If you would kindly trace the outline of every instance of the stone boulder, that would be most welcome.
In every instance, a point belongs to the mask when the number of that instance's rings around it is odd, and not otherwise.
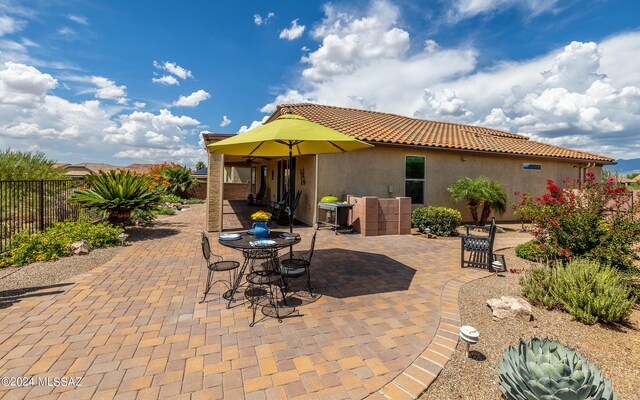
[[[532,312],[532,307],[530,303],[521,298],[509,296],[503,296],[499,299],[491,299],[487,300],[487,304],[492,308],[494,320],[509,318],[520,318],[526,321],[530,321],[533,319]]]
[[[91,250],[87,241],[86,240],[82,240],[69,245],[68,247],[73,253],[75,255],[84,255],[88,254]]]

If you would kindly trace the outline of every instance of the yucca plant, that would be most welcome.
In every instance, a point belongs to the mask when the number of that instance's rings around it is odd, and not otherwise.
[[[521,339],[517,347],[511,347],[505,352],[498,371],[500,390],[507,400],[581,400],[585,399],[600,400],[617,400],[617,394],[612,390],[611,383],[608,379],[604,379],[599,368],[589,364],[585,357],[576,351],[566,347],[556,341],[545,339],[532,338],[529,343]]]
[[[85,207],[97,209],[108,213],[110,223],[118,225],[124,224],[134,210],[146,211],[156,209],[161,201],[161,193],[153,189],[152,179],[147,176],[125,171],[114,170],[107,173],[103,172],[90,178],[88,182],[90,188],[75,192],[70,200]]]

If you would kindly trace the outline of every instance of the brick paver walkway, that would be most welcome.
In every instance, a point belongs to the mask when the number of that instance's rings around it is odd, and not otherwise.
[[[45,398],[74,399],[140,399],[164,397],[187,399],[257,399],[304,398],[317,399],[378,397],[395,398],[415,397],[437,374],[455,345],[455,333],[460,320],[457,311],[457,290],[464,282],[486,274],[459,268],[459,240],[429,240],[408,236],[363,237],[359,235],[335,235],[327,230],[319,231],[311,274],[318,296],[313,299],[301,291],[291,299],[299,311],[281,323],[266,317],[250,329],[251,312],[241,300],[228,310],[218,295],[222,286],[215,286],[204,305],[199,303],[206,274],[197,236],[204,223],[204,206],[196,206],[171,218],[149,239],[129,245],[107,264],[75,278],[66,286],[40,291],[0,311],[0,377],[82,377],[81,387],[49,385],[0,388],[2,399]],[[312,228],[295,228],[304,238],[298,249],[308,249]],[[214,249],[239,260],[239,253],[218,246],[213,238]],[[241,223],[227,215],[229,224]]]

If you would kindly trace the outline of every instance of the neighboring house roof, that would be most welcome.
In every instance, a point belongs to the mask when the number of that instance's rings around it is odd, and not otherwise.
[[[140,173],[148,172],[149,170],[154,164],[132,164],[128,166],[114,166],[109,164],[97,163],[86,163],[74,164],[56,163],[55,165],[60,168],[63,168],[67,170],[66,175],[73,176],[81,176],[100,173],[100,171],[107,172],[117,169],[134,171]]]
[[[615,177],[617,182],[623,184],[629,184],[635,182],[635,179],[629,179],[627,176],[623,175],[616,175]]]
[[[302,116],[311,121],[373,144],[390,144],[420,146],[436,148],[486,152],[515,155],[556,158],[587,161],[602,164],[614,164],[615,160],[609,157],[533,141],[526,136],[483,127],[417,119],[398,115],[379,112],[314,104],[305,103],[301,104],[280,104],[267,121],[267,123],[283,114],[290,113]]]

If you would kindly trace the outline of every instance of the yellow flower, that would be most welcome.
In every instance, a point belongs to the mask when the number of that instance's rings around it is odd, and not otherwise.
[[[264,222],[268,221],[271,217],[272,214],[264,211],[259,211],[251,215],[252,220],[260,222]]]

